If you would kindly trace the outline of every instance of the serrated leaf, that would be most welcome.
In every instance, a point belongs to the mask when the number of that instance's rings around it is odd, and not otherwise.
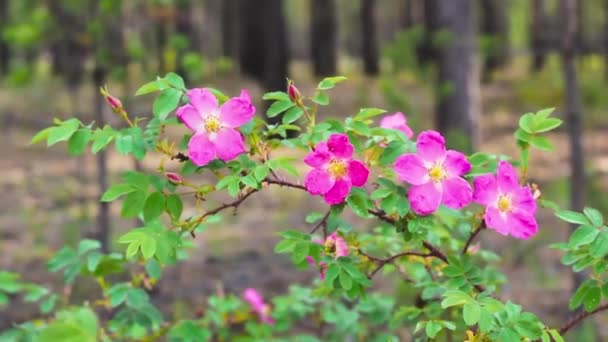
[[[74,133],[68,140],[68,150],[69,154],[73,156],[77,156],[81,154],[85,151],[86,147],[92,136],[91,130],[87,128],[81,128]]]
[[[576,229],[572,234],[569,239],[568,244],[569,248],[576,248],[593,242],[599,233],[599,230],[591,226],[583,225]]]
[[[593,226],[598,227],[599,227],[603,226],[604,222],[603,215],[596,209],[588,207],[585,207],[583,211],[585,215],[589,220]]]
[[[313,98],[312,97],[312,101],[320,105],[325,106],[329,104],[329,97],[327,93],[323,91],[317,91]]]
[[[350,275],[343,269],[341,269],[339,275],[339,282],[341,287],[345,290],[350,290],[352,287],[352,279]]]
[[[298,264],[305,260],[306,258],[309,254],[309,243],[307,242],[297,242],[294,246],[293,248],[292,259],[294,263]]]
[[[273,92],[265,93],[262,98],[263,100],[267,100],[286,101],[291,101],[289,95],[284,92],[277,91]]]
[[[535,129],[536,133],[542,133],[547,132],[553,130],[558,127],[562,124],[562,120],[561,120],[557,118],[548,118],[536,123]]]
[[[534,147],[541,150],[546,151],[550,151],[554,149],[553,145],[547,138],[539,136],[534,136],[531,140],[527,141]]]
[[[443,329],[442,325],[435,321],[427,321],[425,327],[425,332],[428,337],[432,339],[434,339],[439,332]]]
[[[608,233],[606,232],[601,232],[597,237],[593,243],[591,245],[589,251],[591,255],[595,258],[604,258],[607,254],[608,256]]]
[[[369,119],[384,113],[387,111],[382,109],[376,108],[363,108],[361,109],[360,109],[359,113],[354,116],[353,120],[362,121]]]
[[[169,214],[173,219],[178,220],[180,217],[183,211],[183,203],[179,195],[175,194],[171,194],[167,196],[166,201],[166,209]]]
[[[128,194],[136,190],[131,184],[114,184],[102,195],[101,200],[103,202],[109,202],[113,201],[121,196]]]
[[[125,198],[122,204],[121,213],[121,217],[128,219],[128,218],[132,218],[136,217],[140,213],[143,208],[146,198],[146,193],[142,191],[135,191],[128,194]]]
[[[154,192],[147,197],[144,204],[143,209],[143,213],[144,221],[148,222],[160,216],[164,212],[165,208],[165,196],[160,192]]]
[[[297,120],[302,116],[304,112],[301,108],[295,106],[286,111],[282,118],[282,123],[285,124],[289,124],[296,121]]]
[[[268,109],[266,113],[266,115],[270,118],[274,117],[287,110],[295,106],[295,104],[289,100],[280,100],[282,101],[277,101],[272,104]]]
[[[519,127],[524,131],[527,133],[531,134],[535,132],[535,126],[534,128],[535,119],[535,115],[531,113],[527,113],[523,115],[522,115],[519,120]]]
[[[159,91],[167,88],[167,85],[157,80],[155,81],[149,82],[143,85],[135,92],[135,96],[145,95],[150,93]]]
[[[563,210],[555,213],[556,216],[562,220],[570,223],[577,224],[590,224],[590,222],[584,215],[577,212],[572,211],[568,210]]]
[[[481,313],[481,309],[478,303],[473,301],[465,304],[464,303],[463,310],[463,318],[465,322],[468,326],[471,326],[475,324],[479,321]]]
[[[165,120],[169,114],[175,110],[178,106],[182,95],[182,91],[172,88],[164,89],[160,94],[155,100],[153,104],[153,113],[155,117],[161,120]]]

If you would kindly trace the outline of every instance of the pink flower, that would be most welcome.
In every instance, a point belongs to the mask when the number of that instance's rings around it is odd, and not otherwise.
[[[177,173],[173,172],[166,172],[165,175],[168,180],[172,183],[177,184],[181,184],[183,181],[182,177]]]
[[[323,244],[325,254],[332,256],[336,259],[339,257],[343,257],[348,256],[349,252],[349,247],[345,240],[335,232],[326,237],[325,242],[319,241],[314,241],[319,244]],[[320,261],[318,265],[320,272],[320,279],[324,280],[327,267],[326,263]],[[306,259],[311,266],[315,266],[315,261],[311,256],[307,256]]]
[[[247,288],[243,294],[243,299],[249,303],[252,308],[258,315],[261,321],[267,324],[274,324],[274,321],[270,315],[270,306],[264,303],[263,297],[261,295],[256,289],[251,288]]]
[[[354,149],[347,135],[343,134],[332,134],[329,138],[327,142],[322,142],[317,144],[314,151],[310,152],[303,161],[314,169],[307,174],[305,181],[305,186],[309,193],[316,195],[323,195],[326,202],[332,205],[341,203],[348,195],[352,186],[360,187],[364,185],[367,180],[369,174],[369,170],[362,162],[352,159]]]
[[[407,124],[407,120],[403,113],[399,112],[394,113],[396,114],[384,116],[380,122],[380,126],[381,128],[398,130],[402,132],[410,139],[412,138],[414,134],[410,127]]]
[[[472,198],[472,190],[470,184],[460,176],[470,171],[471,166],[463,153],[452,150],[446,151],[444,138],[437,131],[424,131],[419,134],[417,142],[417,154],[405,154],[399,157],[394,164],[394,169],[400,179],[413,185],[409,190],[408,195],[413,211],[420,215],[428,215],[437,210],[440,204],[455,209],[459,209],[469,204]]]
[[[240,96],[232,98],[220,106],[216,97],[206,88],[197,88],[186,92],[190,103],[178,108],[176,114],[183,123],[195,133],[190,140],[188,146],[189,157],[193,163],[199,166],[204,166],[216,158],[226,161],[232,160],[245,151],[243,136],[235,129],[250,120],[255,115],[255,108],[252,104],[247,90],[242,90]]]
[[[298,89],[294,84],[292,80],[288,81],[288,85],[287,92],[291,100],[296,103],[301,100],[301,95]]]
[[[505,236],[510,235],[519,239],[528,239],[537,233],[538,227],[536,220],[534,216],[537,209],[536,201],[530,188],[526,186],[521,186],[518,182],[518,177],[516,171],[511,164],[505,161],[500,161],[498,167],[496,176],[489,174],[479,176],[475,178],[473,199],[475,202],[486,206],[484,218],[486,225],[490,228]]]

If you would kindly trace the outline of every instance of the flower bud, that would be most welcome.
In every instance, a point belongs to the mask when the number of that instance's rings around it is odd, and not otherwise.
[[[301,95],[298,89],[297,88],[293,83],[294,82],[290,80],[289,79],[288,84],[287,92],[291,100],[296,103],[301,100]]]
[[[123,106],[120,100],[117,98],[108,93],[107,88],[100,88],[100,91],[104,97],[106,102],[111,108],[114,112],[119,113],[123,111]]]
[[[182,178],[179,174],[172,172],[166,172],[165,175],[168,180],[172,183],[175,184],[179,184],[183,183],[183,179]]]

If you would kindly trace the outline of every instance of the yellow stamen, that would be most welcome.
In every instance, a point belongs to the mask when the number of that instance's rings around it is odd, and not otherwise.
[[[332,160],[327,170],[334,179],[338,179],[341,178],[346,175],[347,171],[347,166],[345,162],[341,160]]]
[[[509,197],[501,195],[499,198],[497,205],[498,209],[502,212],[507,212],[511,210],[511,201]]]
[[[432,181],[438,182],[442,180],[446,177],[446,172],[442,165],[438,164],[435,165],[429,169],[428,174]]]
[[[219,131],[221,127],[221,124],[217,117],[213,116],[210,116],[205,120],[204,125],[205,130],[209,133],[214,133]]]

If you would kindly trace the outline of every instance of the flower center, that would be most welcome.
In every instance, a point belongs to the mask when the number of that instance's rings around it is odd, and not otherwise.
[[[205,119],[204,124],[204,129],[209,133],[215,133],[219,131],[221,127],[221,124],[219,120],[216,116],[212,115],[211,115]]]
[[[432,181],[437,182],[439,182],[446,178],[447,174],[446,170],[445,170],[441,164],[435,164],[429,169],[428,174]]]
[[[328,171],[333,178],[337,179],[341,178],[346,175],[347,171],[347,167],[346,163],[342,160],[334,159],[329,164]]]
[[[507,212],[511,211],[512,207],[512,205],[510,197],[505,195],[500,195],[497,204],[497,208],[498,206],[499,211],[503,212]]]

